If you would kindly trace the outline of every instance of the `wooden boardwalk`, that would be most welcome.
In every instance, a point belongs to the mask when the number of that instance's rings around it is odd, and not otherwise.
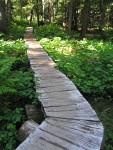
[[[27,53],[30,61],[31,66],[34,72],[34,75],[39,77],[40,83],[36,90],[40,92],[41,94],[39,98],[44,108],[46,118],[36,131],[32,134],[21,144],[20,144],[16,150],[100,150],[102,145],[103,135],[104,130],[102,125],[95,112],[90,105],[86,100],[81,94],[73,83],[62,73],[55,67],[55,63],[52,60],[44,50],[40,44],[34,39],[32,34],[33,30],[32,28],[28,27],[25,36],[25,40],[28,47]]]

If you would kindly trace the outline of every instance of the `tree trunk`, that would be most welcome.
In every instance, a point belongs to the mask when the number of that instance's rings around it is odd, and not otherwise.
[[[44,0],[42,0],[42,17],[43,23],[45,20],[45,7]]]
[[[7,31],[8,22],[7,21],[6,11],[5,4],[5,0],[0,0],[0,32],[2,32],[6,33]]]
[[[38,6],[39,4],[38,0],[36,0],[36,5],[35,6],[37,7],[35,7],[37,19],[37,24],[39,24],[39,10]]]
[[[90,8],[90,0],[85,0],[84,2],[84,6],[82,10],[81,11],[81,37],[84,38],[85,38],[88,24],[89,22]]]
[[[54,13],[55,15],[54,8],[54,4],[52,2],[51,11],[51,20],[53,23],[54,20],[54,16],[55,18]]]
[[[6,9],[7,7],[6,12],[8,23],[10,23],[12,19],[11,8],[11,0],[7,0],[5,1],[6,3]]]
[[[30,11],[30,16],[29,25],[30,27],[32,23],[33,13],[33,9],[34,5]]]
[[[67,17],[68,19],[67,15],[68,17],[67,13],[68,15],[67,10],[68,12],[67,5],[66,6],[67,2],[66,0],[63,1],[63,6],[61,6],[65,9],[64,10],[62,13],[63,26],[66,27],[68,23],[68,20]]]
[[[49,1],[48,3],[48,18],[50,24],[51,22],[51,5]]]
[[[70,33],[72,26],[72,21],[73,13],[73,9],[74,1],[76,0],[71,0],[69,4],[69,9],[68,22],[68,32]]]
[[[76,0],[74,3],[75,6],[73,10],[73,18],[72,25],[72,29],[76,31],[78,30],[78,23],[77,25],[78,21],[78,7],[77,9],[78,5],[78,1]]]
[[[104,4],[103,5],[103,1],[100,1],[99,5],[100,7],[100,15],[99,28],[99,32],[102,37],[104,33],[103,30],[103,29],[105,22],[105,12],[106,8]]]

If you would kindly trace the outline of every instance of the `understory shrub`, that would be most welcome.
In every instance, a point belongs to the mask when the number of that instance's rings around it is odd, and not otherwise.
[[[47,38],[45,37],[50,38],[51,38],[51,39],[55,37],[63,37],[61,38],[65,39],[69,36],[68,35],[63,28],[63,27],[60,26],[53,23],[51,24],[49,24],[42,26],[36,28],[34,33],[36,36],[37,40],[40,40],[42,38]],[[38,32],[38,37],[37,35]]]
[[[113,76],[112,78],[113,70],[113,43],[109,41],[107,42],[92,40],[92,41],[84,39],[83,41],[79,41],[77,44],[78,50],[77,49],[75,56],[74,54],[75,62],[75,68],[76,76],[77,77],[73,78],[74,83],[80,88],[80,90],[88,94],[98,97],[105,97],[110,100],[113,96],[113,92],[111,92],[113,88]]]

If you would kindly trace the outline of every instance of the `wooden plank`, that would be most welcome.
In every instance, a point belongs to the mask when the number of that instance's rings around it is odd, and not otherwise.
[[[49,60],[48,56],[46,54],[40,53],[40,55],[38,55],[38,56],[33,54],[29,54],[28,57],[32,63],[33,60],[34,61],[38,61],[39,60],[40,61],[45,59]]]
[[[40,78],[40,85],[44,84],[48,83],[46,84],[52,83],[56,83],[54,84],[64,82],[69,82],[69,80],[68,80],[65,78],[58,78],[60,79],[56,78],[49,78],[51,79],[44,81],[46,80],[41,80]],[[37,76],[38,78],[38,75],[33,74],[35,75],[35,78]],[[53,70],[54,72],[54,69]],[[70,83],[71,83],[72,82],[70,82]]]
[[[74,111],[76,114],[77,111],[86,110],[92,111],[92,109],[88,102],[84,101],[80,103],[75,103],[75,105],[71,105],[63,106],[60,105],[59,107],[48,107],[44,108],[45,112],[57,112],[70,111]]]
[[[48,138],[42,137],[41,136],[38,142],[38,147],[42,150],[65,150],[62,148],[56,143],[48,140]]]
[[[93,121],[99,121],[98,117],[97,116],[95,112],[94,114],[91,110],[90,113],[89,110],[85,110],[85,111],[74,112],[74,111],[58,112],[57,113],[55,112],[46,112],[46,116],[48,117],[59,118],[65,118],[74,120],[78,119],[77,120],[81,119],[79,120],[93,120],[91,121],[95,120]],[[90,114],[87,113],[89,112]]]
[[[54,101],[50,100],[50,101],[46,99],[46,100],[41,101],[42,105],[43,105],[44,109],[48,107],[58,107],[62,106],[75,105],[78,103],[80,103],[79,99],[78,101],[76,100],[75,102],[75,100],[61,99],[54,99]],[[81,100],[81,102],[82,102],[82,101]]]
[[[67,86],[70,85],[74,85],[72,83],[65,80],[59,80],[62,82],[55,82],[57,83],[51,82],[47,82],[43,83],[43,84],[39,82],[39,84],[38,82],[36,86],[40,88],[53,87],[62,85],[60,86],[62,86],[66,84]]]
[[[38,77],[40,77],[40,80],[43,80],[44,81],[44,80],[49,80],[50,81],[54,79],[58,80],[59,78],[63,80],[66,80],[66,78],[65,75],[62,74],[50,74],[50,76],[49,75],[44,75],[44,76],[43,75]],[[62,79],[63,77],[64,79]],[[46,81],[45,82],[46,82]]]
[[[82,133],[75,130],[75,132],[71,132],[66,130],[62,128],[57,127],[45,122],[43,122],[41,126],[39,128],[55,136],[70,142],[74,144],[79,146],[80,147],[84,149],[92,150],[96,149],[94,150],[99,150],[101,140],[100,142],[97,138],[98,137],[89,136],[89,137]]]
[[[76,103],[77,101],[72,100],[68,101],[68,100],[63,99],[60,101],[61,100],[57,101],[58,100],[55,101],[54,99],[54,102],[50,101],[46,102],[48,101],[41,101],[43,105],[44,109],[50,107],[48,108],[53,107],[57,107],[64,106],[65,107],[69,105],[76,105]],[[79,104],[79,101],[78,102]]]
[[[40,70],[40,69],[43,70],[54,69],[55,67],[56,66],[46,65],[42,66],[44,65],[40,66],[42,67],[32,66],[32,70],[33,70],[35,74],[35,71]],[[35,75],[35,76],[36,76],[37,75]]]
[[[28,137],[25,141],[16,148],[16,150],[42,150],[37,146],[35,145],[30,142],[30,138]]]
[[[37,55],[38,54],[46,54],[47,56],[47,53],[42,49],[44,48],[39,48],[39,44],[38,46],[34,41],[33,43],[33,47],[28,48],[30,47],[28,47],[27,52],[28,55],[33,54],[33,56]],[[38,50],[37,51],[37,49],[38,49]]]
[[[34,73],[37,74],[39,76],[41,76],[46,77],[52,75],[53,76],[57,75],[55,76],[67,77],[58,70],[54,69],[49,69],[51,70],[38,70]]]
[[[86,134],[92,134],[90,135],[95,136],[102,139],[103,135],[103,131],[101,127],[102,127],[102,123],[101,125],[100,122],[96,122],[96,126],[100,126],[100,128],[96,128],[91,126],[87,126],[87,124],[81,124],[79,120],[74,121],[76,120],[73,121],[75,122],[71,122],[71,123],[65,120],[66,119],[63,119],[59,120],[61,119],[56,119],[52,118],[51,120],[51,118],[47,118],[45,121],[50,123],[56,126],[65,128],[67,130],[74,132],[74,130],[77,130]],[[93,121],[89,121],[93,124],[95,124],[95,122]]]
[[[36,65],[31,65],[32,69],[35,69],[36,70],[38,69],[41,70],[39,69],[44,70],[48,68],[49,69],[55,68],[55,65],[52,63],[48,64],[44,64]]]
[[[59,92],[66,91],[64,92],[68,91],[72,91],[76,90],[76,87],[73,85],[61,85],[63,86],[59,85],[59,86],[50,87],[42,88],[38,88],[39,93],[43,94],[41,93],[48,93]]]
[[[31,136],[30,134],[29,140],[28,142],[35,146],[36,146],[41,149],[46,150],[58,150],[56,149],[60,150],[64,149],[65,150],[84,150],[83,148],[79,147],[71,142],[67,140],[60,138],[55,135],[54,135],[42,130],[43,129],[37,129],[37,131],[35,131]],[[42,125],[40,125],[44,127],[45,126],[46,129],[47,125],[48,124],[44,124]],[[27,142],[26,143],[27,145]]]
[[[35,50],[34,52],[34,48],[32,51],[32,48],[28,48],[30,49],[28,53],[27,51],[27,54],[31,61],[33,60],[37,61],[41,60],[40,61],[45,59],[42,58],[48,58],[46,59],[52,62],[55,63],[48,55],[45,51],[37,51]],[[37,59],[36,60],[36,58],[37,58]]]
[[[73,91],[66,91],[66,92],[65,91],[62,91],[62,92],[53,92],[52,94],[51,93],[45,93],[40,96],[39,99],[44,105],[47,105],[47,106],[55,106],[56,105],[56,106],[59,106],[62,105],[63,106],[64,105],[65,106],[66,103],[68,104],[68,101],[70,105],[75,105],[86,101],[84,97],[78,95],[77,94],[71,95],[71,93],[69,93],[69,92],[73,92]],[[53,94],[55,97],[49,97],[49,96],[52,96],[52,94]],[[66,95],[63,95],[64,93],[66,93]],[[46,95],[48,96],[46,97]],[[67,95],[70,94],[70,95]],[[58,105],[59,102],[59,105]],[[68,94],[67,93],[68,92]],[[49,97],[49,98],[48,97]],[[54,103],[54,104],[53,104]]]
[[[47,55],[42,53],[40,53],[40,55],[38,54],[32,54],[28,56],[28,57],[30,61],[31,65],[35,63],[35,64],[41,62],[42,60],[42,62],[46,61],[50,61]],[[39,56],[41,55],[43,55],[43,57]]]
[[[83,97],[81,93],[77,90],[72,90],[74,91],[68,91],[64,92],[66,91],[57,92],[47,93],[49,94],[45,93],[41,94],[39,97],[40,101],[47,99],[52,99],[50,100],[55,99],[55,100],[58,99],[65,99],[66,98],[70,100],[71,99],[77,100],[78,102],[77,98],[79,98],[79,100],[82,100],[78,97],[82,97],[83,100]]]
[[[83,126],[83,125],[87,127],[92,128],[103,130],[103,127],[101,122],[100,121],[96,121],[84,120],[74,120],[68,119],[58,118],[60,119],[53,118],[47,118],[51,120],[52,119],[52,120],[56,120],[60,122],[63,122],[65,125],[65,123],[74,124],[76,123]]]

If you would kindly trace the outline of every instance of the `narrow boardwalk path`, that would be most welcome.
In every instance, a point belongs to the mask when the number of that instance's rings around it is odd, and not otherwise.
[[[28,46],[28,51],[27,51],[31,66],[34,72],[34,75],[39,77],[40,81],[40,85],[37,85],[37,89],[41,94],[39,98],[44,108],[46,118],[36,131],[32,134],[21,144],[19,146],[16,150],[100,150],[103,138],[103,133],[104,129],[94,110],[92,109],[90,105],[86,100],[81,94],[73,83],[62,73],[56,68],[54,63],[52,60],[44,50],[41,45],[37,43],[37,42],[33,37],[32,33],[33,28],[28,27],[25,36],[26,43]]]

